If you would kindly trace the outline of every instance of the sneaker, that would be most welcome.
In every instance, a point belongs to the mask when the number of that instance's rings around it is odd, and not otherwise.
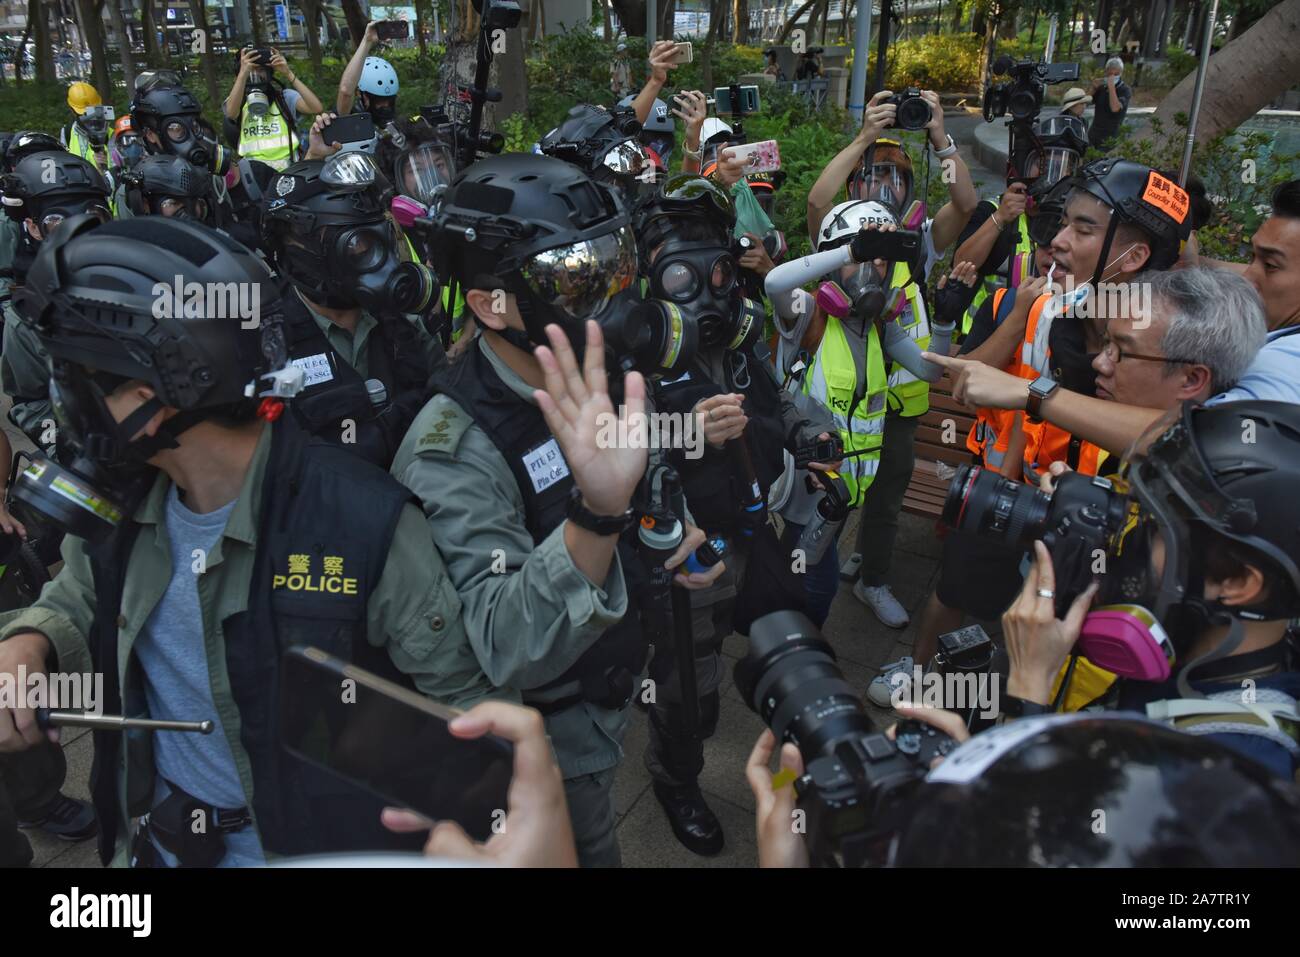
[[[845,582],[852,581],[858,578],[859,572],[862,562],[862,556],[860,552],[855,552],[841,565],[840,572],[840,579]]]
[[[906,628],[910,621],[909,615],[893,594],[888,585],[874,586],[866,586],[860,581],[854,585],[853,594],[870,608],[879,620],[888,627],[899,629]]]
[[[51,835],[70,842],[82,841],[94,836],[98,830],[96,814],[92,805],[86,802],[70,798],[60,792],[46,814],[35,819],[19,819],[19,827],[24,829],[39,828]]]
[[[879,708],[891,708],[895,687],[893,676],[900,673],[907,675],[909,685],[913,674],[913,659],[909,656],[905,656],[897,661],[884,666],[878,675],[873,679],[868,688],[867,695],[870,701]]]

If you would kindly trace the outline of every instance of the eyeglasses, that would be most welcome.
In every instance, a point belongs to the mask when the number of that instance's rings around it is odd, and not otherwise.
[[[1119,365],[1124,359],[1133,359],[1156,362],[1180,364],[1202,364],[1197,360],[1182,359],[1160,356],[1155,356],[1123,351],[1117,342],[1107,336],[1103,341],[1102,354],[1115,365]]]

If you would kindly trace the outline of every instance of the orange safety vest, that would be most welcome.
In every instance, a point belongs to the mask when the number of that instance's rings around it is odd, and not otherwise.
[[[1014,424],[1016,412],[1012,410],[993,409],[980,407],[976,419],[966,441],[967,448],[980,459],[987,468],[997,471],[1002,469]],[[995,317],[999,311],[1007,289],[1003,286],[993,293],[992,307]],[[1013,354],[1004,371],[1019,375],[1020,358]]]
[[[1084,474],[1096,475],[1102,452],[1099,447],[1076,437],[1048,421],[1032,422],[1027,417],[1022,420],[1022,429],[1026,437],[1023,476],[1026,482],[1035,485],[1053,462],[1063,461],[1072,469]],[[1021,348],[1016,374],[1031,381],[1042,375],[1051,375],[1049,346],[1050,322],[1039,326],[1044,307],[1051,298],[1050,294],[1043,294],[1031,306],[1026,326],[1025,338]]]

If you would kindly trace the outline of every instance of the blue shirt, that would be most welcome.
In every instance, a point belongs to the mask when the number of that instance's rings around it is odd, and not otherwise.
[[[1208,400],[1207,405],[1248,400],[1280,401],[1300,404],[1300,325],[1271,331],[1264,346],[1251,363],[1235,387]]]

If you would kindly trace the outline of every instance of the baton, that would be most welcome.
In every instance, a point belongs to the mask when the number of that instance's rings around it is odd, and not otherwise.
[[[94,715],[76,711],[42,709],[36,709],[38,726],[43,729],[63,727],[85,727],[103,731],[124,731],[139,730],[188,732],[208,734],[214,730],[214,724],[211,720],[193,721],[183,721],[128,718],[120,715]]]

